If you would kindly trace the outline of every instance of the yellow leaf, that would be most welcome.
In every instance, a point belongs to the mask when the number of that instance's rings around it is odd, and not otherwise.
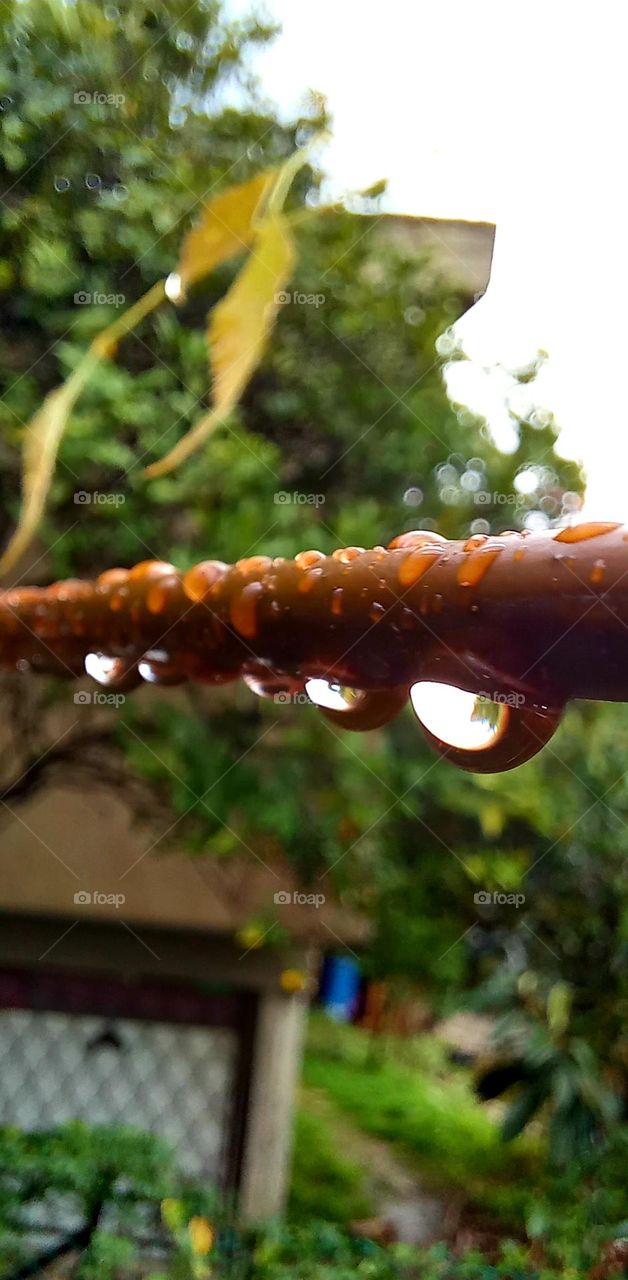
[[[211,369],[214,377],[213,408],[177,444],[166,456],[146,469],[146,475],[153,477],[168,473],[191,454],[234,407],[261,358],[278,310],[283,301],[282,291],[293,270],[295,255],[293,239],[286,221],[277,215],[261,225],[246,263],[225,296],[211,312],[208,334]]]
[[[119,339],[160,304],[164,296],[164,283],[160,281],[94,339],[86,353],[65,383],[48,394],[25,430],[23,449],[22,482],[23,502],[17,527],[0,560],[0,574],[8,573],[28,547],[41,519],[55,468],[58,451],[70,414],[85,385],[100,362],[114,354]]]
[[[53,475],[59,446],[69,414],[98,357],[93,354],[89,362],[85,359],[66,383],[50,392],[27,427],[23,450],[23,464],[22,479],[23,501],[18,525],[0,560],[0,574],[9,571],[28,547],[40,521]]]
[[[214,1240],[214,1232],[212,1226],[206,1218],[200,1217],[194,1217],[189,1221],[188,1228],[191,1241],[193,1252],[200,1256],[206,1256],[211,1250]]]
[[[225,297],[212,312],[208,333],[211,366],[214,377],[214,400],[216,407],[228,408],[236,402],[260,360],[279,308],[283,301],[282,287],[292,274],[295,258],[292,236],[284,219],[275,218],[261,229],[245,267]]]
[[[283,990],[288,993],[293,994],[306,990],[308,985],[307,975],[301,971],[296,969],[285,969],[280,975],[280,984]]]
[[[204,207],[200,222],[188,234],[183,243],[177,271],[184,288],[212,270],[223,261],[249,247],[255,231],[256,215],[263,203],[264,197],[276,180],[276,170],[267,170],[243,183],[231,186],[208,202]]]

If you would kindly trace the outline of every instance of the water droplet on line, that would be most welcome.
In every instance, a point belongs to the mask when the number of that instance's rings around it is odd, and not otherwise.
[[[496,703],[454,686],[434,682],[422,681],[411,687],[410,696],[416,716],[429,732],[447,745],[461,749],[481,751],[494,744],[501,735],[508,720],[508,707],[502,703]]]
[[[597,537],[621,527],[618,522],[586,522],[569,526],[559,530],[555,537],[555,541],[570,543],[575,543]]]
[[[354,708],[364,695],[361,691],[317,678],[313,678],[305,681],[305,690],[311,701],[317,706],[336,711],[348,711]]]

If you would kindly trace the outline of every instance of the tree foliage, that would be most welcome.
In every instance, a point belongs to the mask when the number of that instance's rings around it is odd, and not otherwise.
[[[257,550],[287,556],[307,546],[373,545],[416,525],[459,537],[481,518],[496,532],[533,511],[557,513],[563,491],[581,487],[577,467],[556,457],[554,425],[536,417],[518,422],[519,444],[511,455],[499,453],[482,421],[447,400],[441,374],[452,343],[437,342],[468,300],[421,255],[387,233],[376,192],[358,216],[340,208],[299,225],[300,257],[271,342],[240,403],[195,457],[173,473],[147,480],[142,469],[178,443],[209,407],[204,317],[232,283],[241,262],[224,263],[191,286],[184,305],[162,307],[120,343],[116,362],[101,362],[73,410],[40,536],[35,577],[84,576],[153,556],[185,567],[210,555],[230,561]],[[626,1052],[619,1027],[627,1005],[621,974],[626,945],[624,711],[575,709],[543,756],[504,778],[463,776],[429,754],[408,711],[387,731],[343,738],[311,708],[268,706],[240,688],[179,699],[128,700],[113,727],[129,777],[143,777],[181,822],[176,836],[194,851],[222,856],[247,846],[264,858],[276,851],[292,861],[305,879],[324,875],[346,901],[372,913],[377,933],[366,963],[372,973],[410,977],[442,1004],[501,967],[506,1004],[521,1001],[520,975],[533,970],[540,984],[569,983],[573,1032],[588,1042],[620,1091],[625,1088]],[[176,267],[181,241],[212,195],[281,163],[326,120],[324,103],[311,94],[300,117],[283,123],[262,99],[246,71],[248,50],[271,34],[258,20],[229,24],[214,0],[124,0],[116,6],[29,1],[7,5],[0,45],[3,182],[0,227],[2,430],[1,506],[7,535],[17,516],[22,433],[45,396],[77,367],[92,339]],[[310,164],[295,180],[292,210],[317,208],[320,175]],[[526,893],[525,908],[477,906],[474,893],[492,888]],[[536,491],[523,500],[513,484],[519,471],[535,468]],[[544,1022],[547,1001],[540,999],[525,1015]],[[117,501],[80,501],[83,494],[113,496]]]

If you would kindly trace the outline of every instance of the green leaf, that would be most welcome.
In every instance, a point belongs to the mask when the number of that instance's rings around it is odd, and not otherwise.
[[[543,1091],[536,1085],[523,1088],[520,1094],[511,1105],[502,1123],[501,1130],[501,1136],[504,1141],[509,1141],[521,1133],[531,1119],[536,1113],[544,1100]]]

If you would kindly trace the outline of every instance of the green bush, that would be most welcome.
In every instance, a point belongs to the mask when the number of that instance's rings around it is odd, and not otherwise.
[[[542,1160],[539,1142],[529,1135],[508,1146],[501,1142],[499,1120],[490,1116],[475,1095],[470,1072],[454,1068],[444,1072],[442,1059],[433,1058],[433,1065],[410,1068],[396,1059],[373,1062],[368,1053],[370,1037],[359,1028],[341,1026],[318,1014],[312,1018],[304,1070],[305,1084],[323,1090],[361,1131],[388,1141],[416,1165],[418,1179],[444,1191],[455,1188],[503,1225],[503,1231],[539,1247],[548,1264],[571,1275],[570,1269],[586,1269],[598,1262],[607,1243],[627,1237],[625,1177],[628,1166],[628,1125],[618,1125],[605,1147],[559,1173],[549,1171]]]
[[[477,1253],[455,1258],[446,1247],[440,1246],[427,1250],[417,1250],[408,1246],[381,1247],[371,1242],[353,1238],[338,1228],[325,1223],[313,1223],[299,1230],[279,1228],[266,1234],[254,1250],[251,1280],[304,1280],[427,1280],[552,1280],[558,1273],[547,1270],[541,1273],[522,1255],[514,1255],[497,1264],[490,1263]],[[577,1273],[572,1273],[570,1280],[577,1280]]]

